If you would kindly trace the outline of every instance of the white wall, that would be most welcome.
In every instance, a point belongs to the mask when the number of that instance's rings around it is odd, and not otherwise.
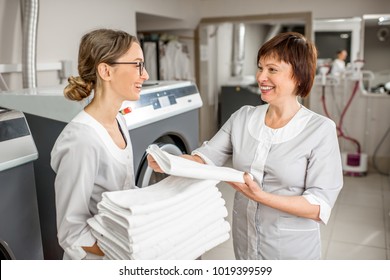
[[[200,19],[204,17],[248,15],[259,14],[313,11],[313,18],[331,18],[360,16],[364,14],[386,13],[390,11],[388,0],[346,0],[342,1],[336,0],[321,1],[305,0],[275,0],[271,2],[263,0],[241,0],[238,5],[236,0],[138,0],[113,0],[109,1],[97,0],[69,0],[65,1],[55,0],[40,0],[37,47],[37,63],[51,63],[63,60],[73,60],[73,70],[76,74],[78,45],[81,35],[94,28],[102,27],[122,29],[135,35],[137,29],[136,22],[136,12],[171,18],[171,21],[165,20],[161,22],[145,22],[143,28],[158,29],[195,29]],[[10,64],[21,63],[21,22],[19,0],[0,0],[0,64]],[[56,72],[38,73],[38,86],[52,85],[59,82]],[[12,89],[22,88],[21,74],[4,74],[5,79]]]
[[[195,29],[202,15],[201,12],[201,0],[131,0],[133,8],[137,12],[150,15],[151,16],[159,16],[155,18],[151,17],[147,17],[146,20],[141,22],[143,26],[137,26],[137,30],[139,28],[143,30],[161,30],[184,29],[188,29],[192,30]],[[162,18],[158,21],[158,17]]]
[[[152,0],[113,0],[109,1],[97,0],[68,0],[64,1],[54,0],[39,0],[39,7],[38,31],[37,40],[37,63],[52,63],[70,59],[73,63],[73,73],[77,75],[77,61],[78,47],[81,36],[91,29],[103,27],[123,30],[136,35],[136,12],[154,13],[173,18],[179,15],[183,20],[195,17],[191,14],[192,9],[185,9],[186,5],[192,5],[193,0],[166,0],[162,1]],[[20,7],[20,1],[14,0],[0,0],[0,64],[16,64],[21,63],[22,41]],[[38,86],[54,85],[59,83],[57,72],[38,72]],[[17,89],[22,88],[21,74],[2,74],[11,89]],[[180,25],[189,28],[197,25],[193,21],[189,21],[190,26]]]
[[[54,0],[39,0],[39,11],[37,41],[37,63],[49,63],[58,62],[61,60],[73,60],[74,68],[76,74],[78,46],[82,34],[92,29],[99,27],[103,27],[121,29],[133,33],[135,29],[135,16],[129,1],[120,0],[106,1],[85,0],[81,1],[73,0],[62,1]],[[11,0],[0,0],[0,21],[2,27],[0,31],[1,44],[0,59],[0,64],[4,64],[21,63],[21,49],[22,41],[20,8],[19,1]],[[38,73],[38,86],[52,85],[58,83],[57,72],[54,71],[45,73]],[[16,89],[22,87],[21,82],[21,74],[15,75],[4,75],[4,77],[9,84],[10,88]],[[6,48],[6,52],[2,51]],[[6,28],[9,26],[13,28]]]
[[[271,1],[265,0],[243,0],[239,1],[235,0],[200,0],[202,7],[201,13],[203,17],[230,16],[277,13],[286,13],[312,11],[313,18],[342,18],[360,16],[364,14],[381,14],[390,12],[389,0],[375,0],[371,1],[363,0],[329,0],[325,1],[321,0],[275,0]]]

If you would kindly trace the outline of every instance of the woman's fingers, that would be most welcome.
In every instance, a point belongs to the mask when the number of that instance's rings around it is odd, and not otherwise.
[[[152,156],[148,154],[147,156],[148,166],[154,170],[156,172],[163,173],[163,172],[157,163]]]

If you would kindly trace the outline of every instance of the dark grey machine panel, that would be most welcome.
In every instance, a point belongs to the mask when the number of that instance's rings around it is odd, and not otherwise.
[[[222,86],[221,89],[220,112],[220,116],[219,127],[220,127],[229,119],[232,114],[245,105],[249,105],[256,106],[264,104],[264,103],[261,99],[260,93],[257,85],[253,86],[247,85],[249,86],[237,85],[227,86]]]

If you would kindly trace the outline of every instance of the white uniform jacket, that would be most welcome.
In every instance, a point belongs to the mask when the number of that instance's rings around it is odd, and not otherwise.
[[[288,124],[278,129],[271,129],[265,125],[265,115],[268,108],[267,104],[255,107],[245,106],[235,112],[214,137],[193,152],[203,158],[208,164],[223,165],[231,155],[234,169],[251,173],[256,181],[266,192],[286,196],[293,196],[302,195],[312,204],[320,205],[320,220],[326,224],[331,214],[331,210],[342,187],[343,181],[340,151],[334,122],[329,119],[315,113],[302,106]],[[265,206],[248,199],[240,193],[236,191],[233,210],[233,241],[236,259],[319,259],[321,255],[321,245],[319,224],[313,220],[299,217]]]
[[[89,258],[87,254],[81,247],[86,246],[91,246],[96,242],[87,223],[87,219],[97,214],[97,204],[101,199],[102,193],[106,191],[114,191],[132,188],[134,187],[133,155],[131,142],[124,118],[118,114],[117,119],[127,143],[126,149],[120,149],[114,142],[102,125],[83,110],[63,129],[51,152],[51,166],[56,173],[55,188],[57,227],[59,244],[64,250],[64,259],[78,259]]]

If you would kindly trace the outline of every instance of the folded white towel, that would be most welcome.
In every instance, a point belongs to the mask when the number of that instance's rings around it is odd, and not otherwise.
[[[103,193],[102,201],[98,203],[98,214],[88,220],[93,236],[97,239],[97,243],[105,254],[105,259],[133,259],[137,260],[162,259],[195,259],[208,250],[220,244],[229,238],[230,225],[224,220],[228,215],[224,200],[216,185],[218,180],[200,180],[173,176],[169,176],[156,184],[142,189],[135,189]]]
[[[111,217],[116,223],[125,228],[131,229],[138,228],[145,226],[148,227],[151,222],[157,222],[161,224],[165,222],[167,218],[171,219],[176,217],[186,211],[202,205],[206,202],[214,201],[222,196],[217,187],[211,185],[205,189],[206,188],[198,188],[198,185],[187,186],[187,189],[181,189],[180,192],[190,192],[191,195],[194,192],[189,188],[194,188],[195,193],[188,198],[176,202],[158,210],[149,211],[149,214],[145,211],[141,214],[134,215],[132,210],[134,205],[129,206],[135,199],[135,193],[131,190],[119,191],[119,195],[109,195],[111,200],[107,200],[107,196],[103,196],[102,200],[98,205],[98,209],[104,220],[106,215],[107,216]],[[173,183],[182,181],[183,179],[179,179],[169,178],[157,183],[161,188],[154,188],[154,197],[161,197],[161,191],[171,187]],[[123,200],[129,205],[123,205]],[[172,193],[170,199],[176,194]],[[122,202],[122,206],[118,205]]]
[[[244,172],[232,168],[226,167],[221,167],[203,164],[190,160],[186,159],[182,157],[170,154],[160,149],[157,144],[153,144],[148,147],[147,152],[149,154],[153,157],[163,171],[167,174],[184,177],[190,178],[203,179],[223,181],[232,182],[237,182],[244,183]]]
[[[138,215],[162,210],[170,206],[192,197],[197,193],[209,188],[214,188],[219,181],[213,180],[200,180],[171,176],[170,176],[146,188],[132,189],[128,190],[132,195],[124,196],[124,191],[103,192],[101,204],[111,203],[112,207],[119,207],[134,214]]]
[[[109,213],[104,211],[100,211],[100,215],[107,226],[108,227],[119,235],[123,236],[127,236],[131,235],[133,242],[139,241],[139,235],[144,239],[154,234],[155,230],[164,227],[173,221],[182,220],[188,216],[190,220],[203,214],[207,216],[213,215],[213,211],[222,209],[227,216],[227,212],[224,199],[220,198],[220,191],[214,196],[206,197],[202,200],[194,200],[188,201],[188,205],[182,204],[182,208],[175,207],[169,207],[163,211],[165,216],[161,216],[161,212],[151,213],[147,215],[142,215],[145,219],[146,223],[139,222],[139,226],[128,226],[133,223],[133,219],[139,220],[137,215],[127,216],[123,216],[119,221],[117,215]],[[127,221],[124,223],[121,221]]]
[[[92,235],[97,239],[99,247],[107,254],[112,255],[108,258],[123,259],[128,259],[132,253],[132,249],[127,241],[122,241],[119,239],[112,233],[105,228],[104,224],[99,216],[100,215],[95,215],[95,216],[86,220],[91,227],[92,231]]]
[[[93,232],[97,237],[97,242],[102,251],[105,253],[105,259],[126,260],[126,259],[139,260],[146,260],[159,259],[163,260],[176,259],[180,259],[184,260],[197,258],[207,251],[224,242],[229,239],[230,235],[229,236],[230,227],[229,223],[224,220],[221,220],[205,228],[200,232],[192,235],[190,238],[175,246],[171,246],[166,242],[157,244],[151,247],[146,247],[143,251],[136,253],[128,253],[114,243],[107,239],[102,238],[100,234]]]
[[[185,232],[178,232],[174,233],[164,241],[150,246],[145,246],[138,252],[131,252],[131,253],[123,248],[123,244],[118,244],[100,233],[102,228],[99,224],[98,219],[90,218],[89,220],[89,224],[94,227],[93,234],[96,238],[99,246],[105,254],[107,259],[129,259],[140,260],[163,259],[196,259],[205,252],[222,243],[229,239],[230,224],[223,219],[219,219],[205,226],[200,230],[194,233],[190,228]],[[94,230],[98,228],[98,232]]]
[[[228,215],[226,208],[221,206],[212,207],[193,211],[184,215],[178,219],[173,219],[167,223],[137,234],[132,234],[131,231],[124,237],[118,229],[116,233],[121,236],[120,240],[128,239],[133,252],[138,252],[142,251],[147,247],[155,246],[157,244],[164,244],[169,242],[168,246],[173,246],[181,242],[190,236],[198,232],[208,225],[214,223],[219,220],[223,220]]]
[[[196,234],[192,235],[188,239],[177,246],[174,247],[169,251],[158,257],[161,259],[178,259],[185,260],[196,259],[207,251],[224,242],[229,239],[230,224],[226,220],[221,220],[217,222],[204,228]]]
[[[158,258],[171,251],[175,248],[180,247],[184,243],[188,241],[188,239],[198,235],[203,231],[208,228],[209,230],[208,234],[212,234],[211,231],[216,235],[222,235],[221,229],[214,226],[224,223],[226,221],[221,217],[219,218],[214,218],[203,221],[194,221],[194,223],[186,223],[180,226],[176,225],[175,227],[168,227],[164,230],[161,231],[161,234],[155,234],[154,238],[151,238],[142,242],[137,243],[133,244],[133,255],[138,259],[154,259]],[[224,231],[223,233],[229,232],[228,231]],[[199,246],[202,245],[198,242]]]

